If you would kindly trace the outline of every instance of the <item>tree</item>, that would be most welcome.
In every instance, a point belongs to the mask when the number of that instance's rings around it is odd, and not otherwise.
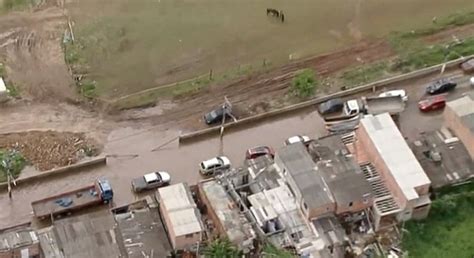
[[[212,242],[204,251],[204,253],[205,257],[214,258],[229,258],[240,257],[241,253],[229,240],[225,238],[226,239],[217,239]]]
[[[318,83],[315,77],[315,73],[310,69],[304,69],[295,76],[293,80],[292,85],[291,92],[295,95],[301,98],[305,98],[313,95],[315,91],[316,87]]]
[[[293,258],[297,257],[297,256],[290,252],[286,250],[282,249],[280,249],[269,243],[265,244],[265,245],[261,256],[267,258],[275,257],[282,258]]]
[[[0,181],[8,181],[8,191],[10,199],[11,197],[11,187],[10,183],[13,179],[18,177],[20,173],[26,165],[26,161],[22,155],[18,151],[14,150],[0,150]]]

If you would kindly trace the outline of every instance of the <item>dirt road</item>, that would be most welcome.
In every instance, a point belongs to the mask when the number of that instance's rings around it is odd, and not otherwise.
[[[42,8],[33,12],[15,12],[0,16],[0,63],[4,63],[6,67],[7,80],[15,85],[19,90],[22,97],[28,99],[44,102],[53,102],[76,101],[75,87],[64,61],[64,55],[61,46],[62,36],[64,32],[66,19],[62,10],[54,4],[45,4]]]

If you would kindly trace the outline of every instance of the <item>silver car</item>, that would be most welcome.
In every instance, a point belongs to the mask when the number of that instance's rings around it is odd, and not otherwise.
[[[154,172],[146,174],[143,176],[132,180],[132,188],[134,192],[139,192],[156,188],[167,185],[169,185],[171,178],[168,172],[160,171],[158,172]]]

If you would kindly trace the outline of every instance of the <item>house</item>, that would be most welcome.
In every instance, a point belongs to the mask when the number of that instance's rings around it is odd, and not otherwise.
[[[31,229],[27,226],[23,227],[9,229],[1,233],[0,234],[0,258],[40,258],[44,257],[42,254],[37,234]]]
[[[361,121],[361,125],[356,132],[357,141],[355,143],[359,161],[364,160],[369,163],[368,170],[372,176],[376,171],[380,176],[383,183],[381,187],[382,191],[385,192],[384,186],[390,191],[390,195],[385,199],[378,199],[375,203],[377,213],[377,208],[382,215],[386,210],[395,216],[398,221],[404,221],[412,218],[417,219],[425,218],[428,214],[431,202],[429,196],[429,191],[431,182],[392,119],[388,113],[384,113],[377,115],[367,115]],[[393,202],[390,200],[393,196]]]
[[[364,176],[363,172],[353,156],[349,151],[343,142],[340,135],[330,135],[319,139],[310,144],[309,149],[310,154],[316,163],[317,173],[321,176],[327,184],[335,200],[336,207],[335,212],[338,215],[360,212],[372,206],[373,204],[373,198],[371,186]]]
[[[456,136],[460,139],[466,148],[472,160],[474,160],[474,92],[471,92],[466,95],[462,97],[452,101],[447,102],[446,107],[443,113],[445,126],[452,130]]]
[[[190,250],[203,240],[204,228],[202,224],[201,217],[190,191],[189,186],[185,183],[180,183],[161,188],[156,193],[156,197],[160,204],[160,212],[166,226],[169,238],[174,249],[177,250]]]
[[[335,212],[336,208],[335,200],[325,179],[319,175],[316,165],[309,154],[305,146],[301,142],[281,147],[276,153],[275,158],[275,163],[286,182],[290,190],[295,197],[297,204],[301,209],[307,218],[314,218],[323,215]]]
[[[253,229],[251,224],[240,210],[239,205],[230,196],[222,184],[215,180],[211,179],[211,180],[202,181],[198,185],[200,199],[202,204],[205,208],[208,216],[213,223],[216,235],[227,238],[241,250],[245,253],[250,252],[253,248],[253,243],[257,236]]]

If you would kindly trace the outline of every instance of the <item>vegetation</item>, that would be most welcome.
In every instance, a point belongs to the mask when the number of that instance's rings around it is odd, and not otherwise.
[[[26,161],[24,157],[18,151],[10,150],[0,150],[0,182],[4,182],[7,181],[7,173],[10,172],[13,177],[16,178],[18,177],[23,169],[26,165]]]
[[[301,71],[294,77],[292,84],[292,86],[290,89],[291,93],[298,97],[302,98],[306,98],[312,96],[319,85],[319,82],[316,80],[314,71],[310,69],[305,69]]]
[[[449,192],[441,196],[437,199],[433,201],[429,217],[423,221],[417,222],[410,222],[406,224],[407,233],[404,234],[403,244],[405,249],[407,249],[410,257],[471,257],[474,252],[474,241],[472,241],[472,232],[474,228],[474,190],[471,183],[470,189],[463,188],[463,191]]]
[[[340,76],[343,81],[344,85],[351,87],[357,86],[363,84],[373,81],[382,77],[388,73],[386,71],[388,67],[387,62],[378,62],[376,63],[359,66],[353,69],[346,71]]]
[[[425,36],[429,36],[441,31],[452,27],[461,26],[474,23],[474,11],[467,12],[460,12],[443,17],[441,17],[438,19],[434,19],[431,25],[426,27],[411,31],[410,32],[396,33],[400,37],[407,39],[412,38],[419,38]]]
[[[227,239],[215,239],[204,251],[204,253],[205,257],[212,258],[230,258],[239,257],[241,256],[241,252]]]
[[[32,0],[3,0],[2,9],[6,11],[16,10],[20,10],[33,4],[35,2]]]
[[[284,258],[293,258],[298,257],[288,251],[280,249],[271,244],[266,244],[263,249],[262,256],[262,257],[269,258],[273,257]]]

